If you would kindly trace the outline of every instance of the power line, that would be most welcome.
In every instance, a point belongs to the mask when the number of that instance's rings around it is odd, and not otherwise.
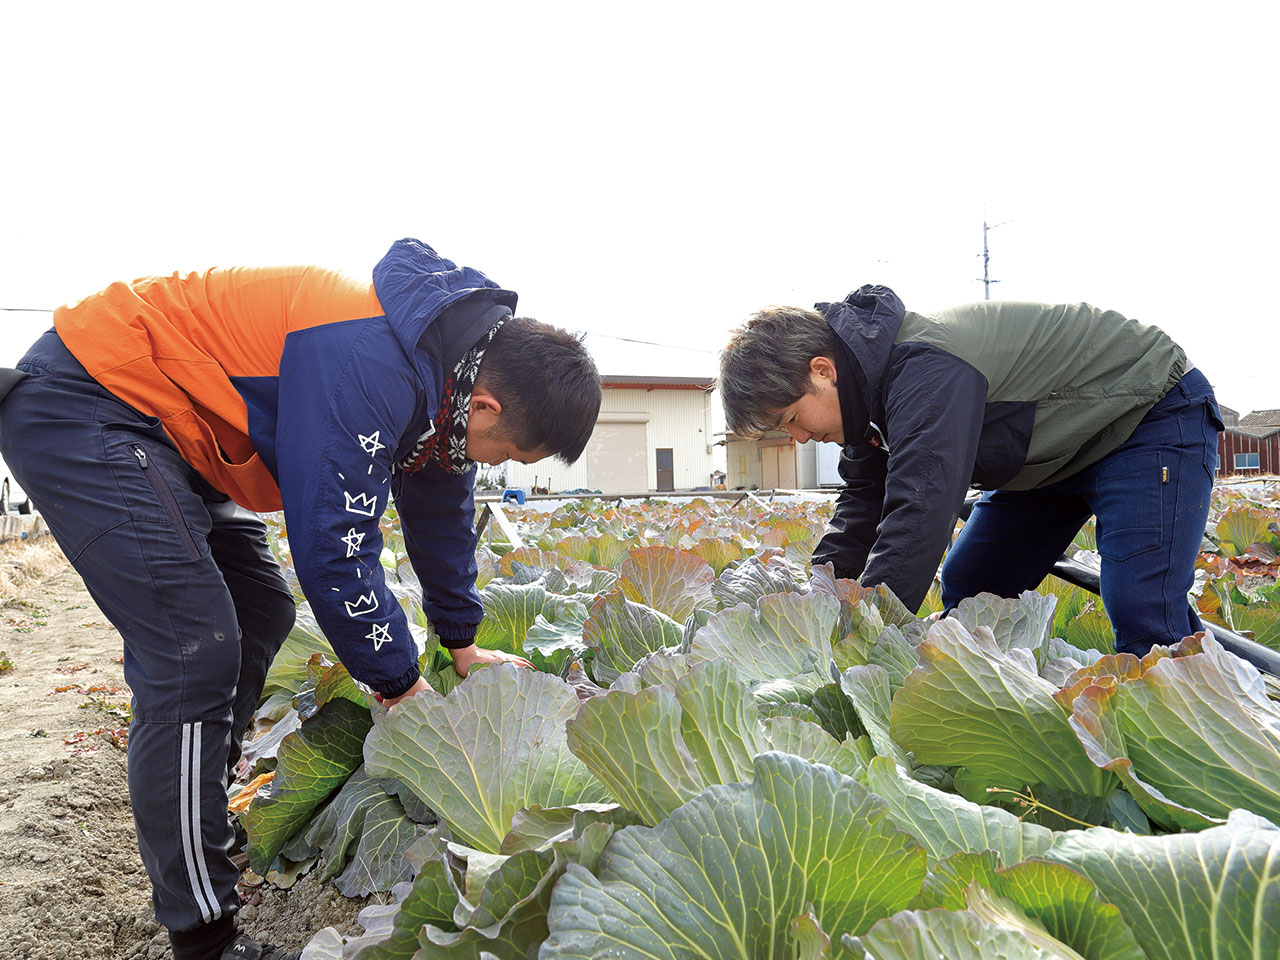
[[[645,345],[650,345],[673,349],[713,354],[719,351],[703,348],[698,348],[682,345],[669,344],[652,341],[621,337],[588,331],[589,335],[604,338]],[[0,311],[9,312],[31,312],[54,313],[53,309],[37,308],[26,308],[0,307]]]
[[[668,344],[651,341],[620,337],[587,331],[589,335],[604,338],[626,342],[647,345],[652,345],[666,348],[714,354],[719,351],[702,348],[697,348],[681,345]]]

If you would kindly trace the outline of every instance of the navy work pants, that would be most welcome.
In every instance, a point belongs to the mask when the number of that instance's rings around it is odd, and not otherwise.
[[[180,455],[157,420],[128,406],[93,380],[51,329],[31,349],[18,367],[27,374],[0,403],[0,450],[105,616],[118,628],[124,643],[124,674],[134,696],[128,746],[129,789],[141,855],[152,884],[156,919],[171,931],[189,930],[231,915],[238,909],[237,869],[229,857],[234,835],[226,814],[229,774],[239,759],[241,738],[259,700],[268,666],[293,623],[296,604],[269,549],[261,520],[211,488]]]
[[[1153,407],[1125,443],[1084,472],[1038,490],[988,492],[977,502],[940,571],[943,601],[948,610],[962,599],[985,591],[1009,598],[1038,585],[1090,516],[1096,515],[1097,548],[1101,556],[1101,597],[1116,634],[1116,651],[1144,655],[1153,644],[1171,644],[1203,628],[1187,597],[1194,580],[1194,565],[1205,529],[1214,475],[1218,465],[1218,433],[1223,427],[1210,384],[1198,370],[1192,369]]]

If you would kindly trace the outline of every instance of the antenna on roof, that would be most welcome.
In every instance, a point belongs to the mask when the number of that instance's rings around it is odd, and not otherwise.
[[[983,225],[983,251],[981,255],[983,262],[984,274],[980,281],[984,283],[984,300],[990,300],[990,285],[1001,281],[990,279],[988,266],[990,257],[989,254],[987,234],[989,230],[1005,224],[1012,221],[1007,220],[990,226],[984,218]]]

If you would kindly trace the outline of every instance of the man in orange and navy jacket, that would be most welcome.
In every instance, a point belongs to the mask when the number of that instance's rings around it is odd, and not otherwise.
[[[474,463],[579,457],[594,426],[601,399],[600,377],[578,338],[512,313],[517,299],[476,270],[457,266],[415,239],[397,242],[363,283],[317,268],[220,269],[119,283],[56,312],[55,325],[0,382],[0,449],[95,600],[124,638],[125,674],[135,699],[129,746],[130,790],[142,858],[153,884],[157,920],[169,929],[176,960],[288,957],[236,933],[237,869],[228,855],[234,841],[226,813],[226,785],[269,665],[294,620],[295,605],[254,512],[283,510],[298,579],[324,632],[351,674],[392,704],[426,687],[404,615],[383,580],[378,519],[393,498],[430,619],[462,676],[476,662],[516,658],[473,645],[482,610],[475,584]]]

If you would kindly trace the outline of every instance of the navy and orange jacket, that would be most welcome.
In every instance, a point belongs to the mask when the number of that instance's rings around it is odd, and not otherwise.
[[[325,634],[353,676],[386,696],[399,695],[419,678],[414,645],[403,612],[384,581],[378,520],[394,497],[413,568],[423,585],[426,611],[446,646],[469,645],[483,613],[475,586],[473,470],[459,476],[430,463],[409,474],[395,467],[433,427],[447,370],[491,325],[514,309],[516,298],[476,270],[454,264],[417,240],[394,244],[374,269],[372,285],[313,267],[218,269],[121,283],[55,312],[55,327],[68,348],[100,384],[140,411],[159,419],[182,455],[214,487],[255,512],[283,509],[298,579]]]

